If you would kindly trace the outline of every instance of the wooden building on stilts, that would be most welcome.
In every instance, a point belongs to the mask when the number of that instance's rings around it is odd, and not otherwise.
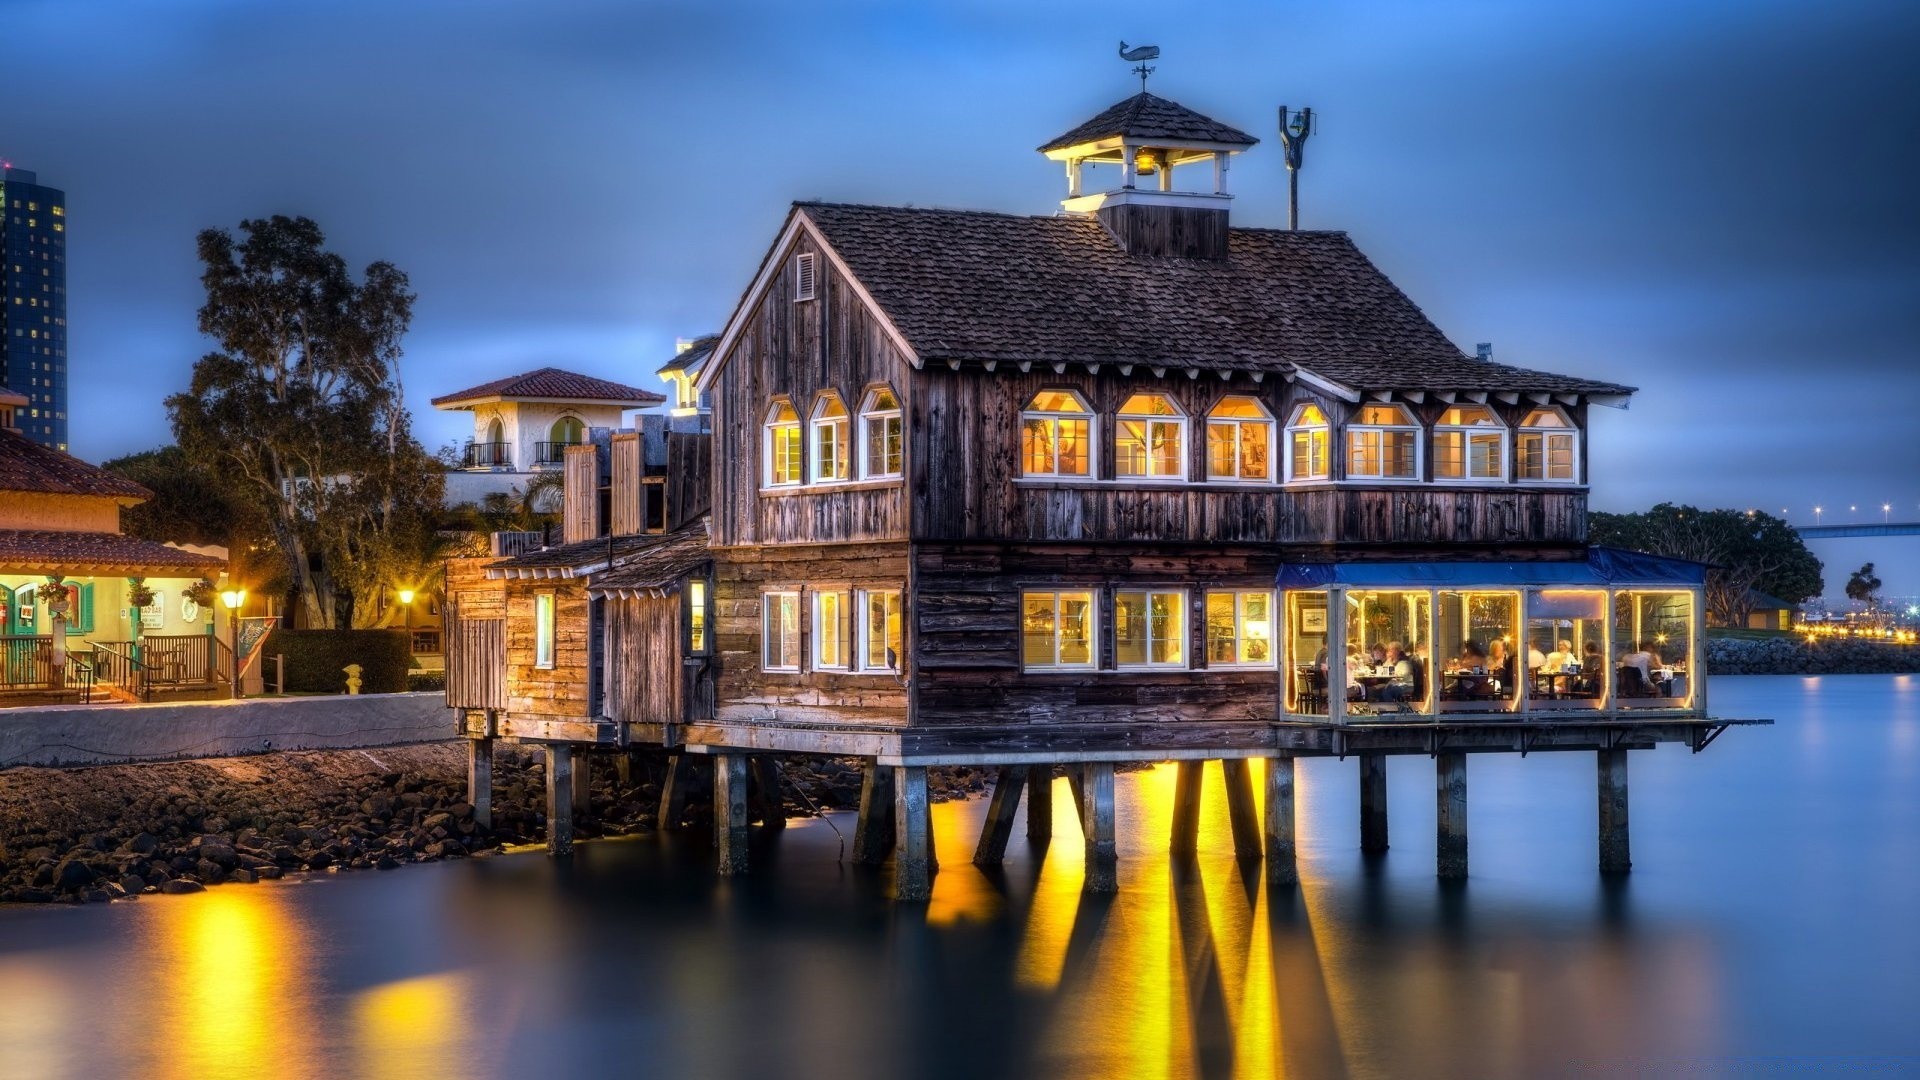
[[[1440,876],[1467,874],[1466,756],[1485,752],[1594,752],[1603,871],[1627,869],[1627,753],[1670,741],[1702,749],[1731,722],[1709,718],[1702,661],[1704,566],[1586,545],[1589,409],[1625,406],[1632,388],[1465,355],[1343,233],[1234,227],[1227,177],[1253,136],[1143,91],[1040,148],[1066,170],[1065,213],[1047,216],[817,203],[794,205],[739,304],[689,377],[711,417],[699,452],[643,454],[644,434],[612,434],[569,452],[565,543],[521,551],[511,536],[451,585],[450,655],[450,694],[483,763],[491,738],[519,738],[552,747],[556,850],[563,850],[569,748],[651,744],[714,760],[716,833],[723,873],[745,871],[749,786],[770,754],[854,756],[868,762],[854,857],[894,860],[897,896],[924,900],[935,868],[926,769],[957,763],[1000,767],[975,861],[1001,859],[1026,792],[1028,834],[1047,836],[1056,771],[1073,787],[1091,891],[1117,888],[1114,763],[1178,761],[1173,850],[1193,851],[1204,763],[1222,763],[1237,854],[1265,859],[1271,881],[1294,880],[1293,761],[1308,755],[1357,759],[1363,847],[1387,846],[1386,759],[1425,756],[1434,762]],[[676,496],[658,533],[633,508],[649,471]],[[1251,758],[1264,759],[1265,821],[1256,813]]]

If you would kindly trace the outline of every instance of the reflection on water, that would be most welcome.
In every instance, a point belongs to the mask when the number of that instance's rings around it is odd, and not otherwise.
[[[1082,895],[1083,857],[1068,785],[1053,785],[1055,842],[1035,851],[1018,828],[1005,867],[986,873],[970,864],[984,802],[939,804],[933,822],[941,870],[924,909],[890,904],[887,876],[840,863],[841,840],[822,822],[758,838],[753,876],[722,883],[701,836],[586,844],[570,864],[528,855],[239,888],[97,908],[0,912],[0,1076],[549,1076],[633,1073],[668,1076],[1538,1076],[1600,1063],[1616,1068],[1709,1063],[1730,1055],[1911,1054],[1920,1047],[1905,1014],[1920,997],[1920,976],[1884,958],[1920,955],[1915,748],[1920,689],[1912,680],[1727,680],[1715,687],[1721,710],[1782,716],[1779,729],[1733,732],[1698,758],[1678,748],[1634,755],[1636,871],[1630,882],[1602,882],[1594,871],[1591,754],[1472,759],[1473,880],[1449,887],[1432,877],[1433,769],[1427,758],[1395,759],[1389,777],[1394,849],[1383,857],[1359,855],[1353,762],[1307,761],[1298,776],[1301,887],[1269,893],[1257,866],[1234,861],[1218,768],[1207,770],[1200,859],[1182,864],[1167,857],[1175,773],[1167,768],[1120,775],[1121,894]]]

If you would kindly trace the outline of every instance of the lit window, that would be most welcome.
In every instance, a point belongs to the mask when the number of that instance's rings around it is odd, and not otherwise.
[[[1034,397],[1022,414],[1022,474],[1026,476],[1090,476],[1092,472],[1092,414],[1082,398],[1070,391],[1042,391]]]
[[[555,422],[550,429],[550,441],[557,446],[581,445],[585,440],[586,429],[582,421],[572,416],[564,416]]]
[[[896,671],[900,670],[903,635],[901,592],[897,590],[872,590],[860,592],[861,618],[858,664],[862,671]]]
[[[1437,480],[1467,481],[1504,480],[1506,473],[1505,430],[1490,408],[1478,405],[1456,405],[1445,410],[1435,425],[1433,438],[1434,474]]]
[[[845,670],[849,667],[852,630],[849,594],[845,591],[812,591],[812,637],[814,670]]]
[[[1272,667],[1275,659],[1274,643],[1273,594],[1265,591],[1239,591],[1235,592],[1209,592],[1206,598],[1206,638],[1207,664],[1212,667],[1243,666]]]
[[[1361,407],[1347,425],[1347,479],[1416,479],[1418,475],[1417,453],[1418,428],[1410,413],[1401,405],[1369,404]]]
[[[861,477],[869,479],[893,478],[903,475],[903,417],[899,401],[890,389],[882,387],[869,393],[861,407]]]
[[[849,473],[848,433],[849,419],[846,408],[837,394],[827,394],[816,403],[811,420],[813,441],[813,482],[838,482],[848,479]]]
[[[1185,479],[1184,447],[1185,417],[1168,396],[1156,393],[1136,393],[1126,400],[1119,409],[1115,440],[1116,476],[1128,478]]]
[[[535,667],[539,669],[553,669],[556,665],[555,618],[555,595],[551,593],[538,593],[535,598]]]
[[[767,487],[794,486],[804,482],[801,424],[798,416],[790,403],[783,400],[774,403],[768,411],[765,423],[764,455],[765,459],[763,482]]]
[[[799,301],[808,301],[814,299],[816,287],[815,263],[817,257],[812,253],[802,253],[795,256],[794,273],[794,300]]]
[[[1324,480],[1329,477],[1328,451],[1330,426],[1327,416],[1317,405],[1303,404],[1296,409],[1287,427],[1288,447],[1286,480],[1291,481]]]
[[[1089,669],[1095,666],[1093,647],[1095,624],[1094,595],[1087,591],[1068,592],[1025,592],[1022,598],[1023,665],[1027,670],[1065,669]]]
[[[1270,457],[1273,422],[1271,415],[1256,399],[1243,396],[1229,396],[1223,398],[1207,416],[1208,477],[1217,480],[1264,481],[1270,479]]]
[[[1116,666],[1122,668],[1147,667],[1185,667],[1186,617],[1185,592],[1169,591],[1117,591],[1114,596],[1113,618]]]
[[[1516,439],[1517,475],[1523,481],[1569,483],[1576,480],[1576,452],[1577,432],[1564,413],[1556,408],[1543,408],[1531,411],[1521,423]]]
[[[800,617],[799,594],[795,592],[776,592],[763,595],[763,626],[762,631],[763,669],[769,671],[798,671],[800,667]]]
[[[707,583],[699,578],[689,582],[688,601],[688,625],[689,631],[688,648],[690,653],[701,654],[707,652],[708,617]]]

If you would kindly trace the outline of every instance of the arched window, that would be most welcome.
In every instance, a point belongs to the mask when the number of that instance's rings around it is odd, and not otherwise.
[[[889,388],[881,387],[870,391],[861,405],[861,452],[860,475],[865,479],[883,479],[900,477],[903,471],[903,417],[899,400]]]
[[[501,419],[497,415],[488,422],[484,442],[497,445],[504,443],[504,427]]]
[[[1482,405],[1455,405],[1446,409],[1435,424],[1433,435],[1434,474],[1437,481],[1472,482],[1503,481],[1506,477],[1506,430],[1490,408]]]
[[[1022,414],[1022,476],[1090,477],[1093,472],[1093,415],[1084,400],[1071,391],[1048,390],[1037,393]]]
[[[1522,421],[1516,439],[1517,479],[1524,482],[1572,483],[1577,481],[1577,430],[1563,411],[1556,407],[1533,409]]]
[[[1207,415],[1207,444],[1208,478],[1213,480],[1264,481],[1271,479],[1271,452],[1273,417],[1258,400],[1246,396],[1226,396],[1221,399]]]
[[[832,483],[849,479],[849,415],[838,394],[828,393],[817,401],[811,418],[812,434],[812,480],[817,483]]]
[[[1166,480],[1183,480],[1187,474],[1184,450],[1185,443],[1186,417],[1166,394],[1135,393],[1123,403],[1118,414],[1115,441],[1115,474],[1122,478]]]
[[[1287,427],[1288,449],[1285,478],[1288,482],[1329,479],[1329,462],[1328,458],[1330,425],[1326,414],[1316,405],[1308,403],[1297,406]]]
[[[550,441],[557,446],[579,445],[585,441],[585,425],[577,417],[563,416],[554,422],[550,430]]]
[[[765,422],[763,484],[768,487],[796,486],[804,482],[801,422],[791,403],[783,399],[774,401],[767,412]]]
[[[1418,426],[1410,413],[1403,406],[1387,404],[1366,404],[1359,408],[1347,425],[1347,479],[1413,480],[1418,478]]]

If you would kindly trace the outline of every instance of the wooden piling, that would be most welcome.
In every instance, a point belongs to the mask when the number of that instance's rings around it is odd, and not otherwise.
[[[751,772],[752,786],[758,793],[759,813],[763,827],[773,831],[782,830],[787,826],[781,786],[781,771],[778,759],[764,755],[751,757],[749,764]]]
[[[1598,750],[1599,870],[1607,874],[1627,873],[1631,867],[1628,815],[1628,751],[1622,749]]]
[[[877,866],[883,863],[893,848],[895,839],[893,782],[894,774],[892,767],[883,767],[868,759],[864,767],[859,809],[853,844],[852,860],[857,865]]]
[[[1114,768],[1111,762],[1087,763],[1082,769],[1081,796],[1081,816],[1085,830],[1086,849],[1084,890],[1093,893],[1118,893]]]
[[[747,801],[748,777],[746,755],[725,754],[715,757],[715,778],[713,798],[715,838],[718,851],[718,870],[723,877],[747,873],[749,865],[748,844],[749,835]]]
[[[573,837],[573,793],[572,789],[573,767],[572,746],[561,743],[553,743],[546,746],[547,849],[550,856],[570,856]]]
[[[1266,769],[1266,810],[1265,834],[1267,879],[1273,885],[1292,885],[1298,882],[1295,833],[1295,762],[1291,756],[1268,758]]]
[[[591,809],[591,774],[593,755],[583,750],[574,757],[570,789],[573,816],[577,819],[588,816]]]
[[[491,827],[492,781],[494,748],[492,738],[468,739],[468,802],[473,808],[474,819],[477,824],[487,828]]]
[[[1466,754],[1457,752],[1435,755],[1437,810],[1437,874],[1443,879],[1465,879],[1468,874],[1467,794]]]
[[[678,831],[683,825],[690,787],[693,781],[694,763],[691,755],[680,753],[669,758],[662,786],[657,822],[659,831]]]
[[[1368,853],[1382,853],[1389,849],[1386,772],[1386,755],[1378,753],[1363,753],[1358,755],[1360,777],[1361,851]]]
[[[1263,853],[1260,824],[1255,804],[1249,767],[1246,759],[1232,758],[1221,761],[1232,835],[1234,842],[1236,858],[1242,860],[1259,860]]]
[[[1003,862],[1006,849],[1013,831],[1014,823],[1027,775],[1026,767],[1000,767],[994,786],[979,842],[973,860],[975,864],[984,867],[996,866]]]
[[[625,788],[631,787],[633,779],[631,775],[634,753],[629,749],[618,752],[615,756],[615,764],[616,778],[620,787]]]
[[[1052,832],[1054,771],[1052,765],[1035,765],[1029,767],[1027,782],[1027,835],[1030,843],[1044,844],[1050,841]]]
[[[895,899],[903,901],[918,902],[930,899],[932,880],[931,839],[926,768],[918,766],[903,766],[895,768]]]
[[[1170,846],[1171,855],[1188,860],[1196,855],[1200,808],[1202,794],[1204,761],[1197,760],[1177,762],[1177,771]]]

